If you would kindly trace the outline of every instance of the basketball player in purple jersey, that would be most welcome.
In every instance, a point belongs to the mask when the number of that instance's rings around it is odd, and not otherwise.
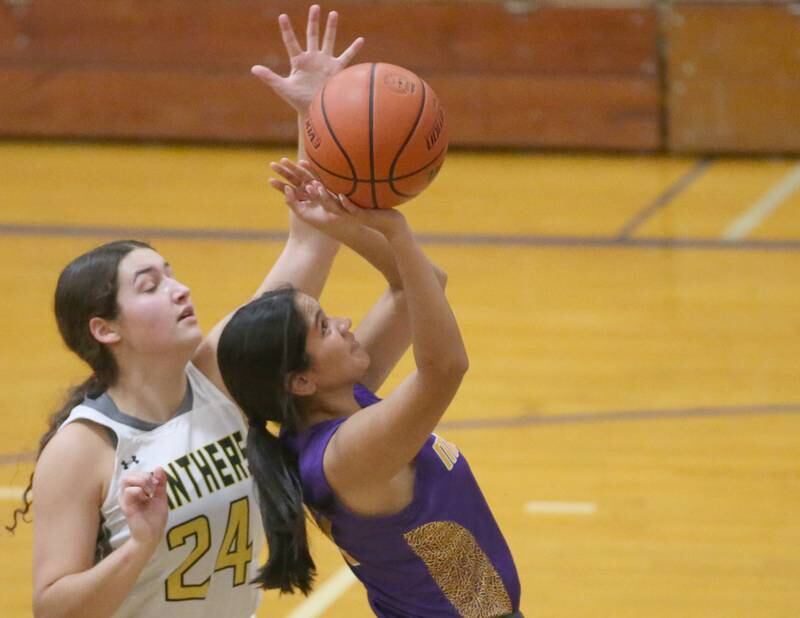
[[[356,577],[365,585],[372,610],[380,617],[519,616],[520,585],[511,553],[463,455],[455,446],[432,432],[456,393],[469,363],[456,320],[443,292],[443,279],[424,255],[403,215],[397,210],[363,210],[342,197],[336,200],[302,167],[284,163],[280,170],[289,183],[271,183],[285,192],[287,204],[297,216],[357,251],[384,274],[390,286],[353,334],[350,319],[328,317],[315,299],[289,288],[266,293],[237,311],[221,335],[217,357],[225,386],[247,416],[250,427],[247,443],[249,464],[261,497],[262,517],[271,553],[257,580],[266,587],[308,593],[315,571],[308,549],[303,499],[322,529],[336,542]],[[383,400],[374,395],[411,340],[417,369]],[[268,421],[281,423],[280,438],[265,428]]]

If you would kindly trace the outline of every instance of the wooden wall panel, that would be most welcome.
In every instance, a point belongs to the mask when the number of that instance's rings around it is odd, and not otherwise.
[[[681,152],[800,152],[800,10],[797,4],[735,5],[678,3],[673,6],[667,20],[668,46],[668,68],[667,105],[670,149]]]
[[[463,71],[621,73],[652,74],[658,23],[650,9],[545,8],[511,13],[499,2],[487,2],[474,4],[422,2],[411,5],[400,1],[381,3],[354,1],[336,3],[342,17],[339,38],[340,47],[360,34],[369,38],[365,52],[373,59],[397,63],[422,71]],[[276,26],[278,14],[286,11],[299,29],[305,24],[305,3],[246,0],[158,0],[82,0],[71,5],[68,18],[64,17],[63,0],[37,0],[9,11],[17,38],[0,38],[0,60],[53,62],[61,64],[96,64],[204,67],[219,69],[249,66],[262,58],[282,68],[287,67],[284,50]]]
[[[433,76],[429,82],[448,104],[451,133],[459,136],[459,143],[471,146],[481,146],[489,138],[491,144],[522,147],[532,145],[550,148],[568,146],[582,149],[657,150],[661,144],[658,113],[659,97],[655,85],[631,78],[566,78],[558,76],[529,78],[512,76],[500,77],[469,76],[443,77]]]
[[[178,139],[235,141],[292,142],[296,134],[296,121],[290,110],[249,75],[195,74],[178,71],[116,71],[69,69],[48,72],[19,69],[0,69],[0,80],[7,95],[0,98],[0,118],[15,118],[14,124],[5,127],[5,135],[142,139]],[[443,100],[448,101],[448,115],[453,143],[469,146],[529,147],[533,130],[538,146],[561,147],[567,141],[572,147],[629,150],[658,149],[657,90],[630,79],[580,79],[439,75],[429,76],[430,83]],[[592,105],[586,105],[586,92],[592,92]]]
[[[276,24],[278,13],[287,12],[301,31],[308,5],[286,0],[81,0],[64,12],[62,0],[37,0],[6,7],[0,15],[0,75],[7,85],[0,90],[0,134],[284,141],[294,136],[294,124],[276,97],[264,91],[247,70],[260,61],[282,72],[289,70]],[[346,0],[336,5],[342,16],[338,49],[361,33],[367,37],[367,46],[357,60],[394,62],[414,70],[433,84],[449,111],[453,144],[474,145],[652,150],[660,147],[659,84],[657,50],[658,22],[654,8],[562,8],[492,2],[385,1]]]
[[[282,142],[294,140],[296,136],[296,118],[290,110],[249,74],[199,73],[168,71],[66,69],[54,71],[37,71],[26,69],[0,70],[0,83],[7,85],[10,96],[0,97],[0,118],[14,118],[15,122],[3,128],[7,135],[21,136],[94,137],[239,141],[258,140]]]

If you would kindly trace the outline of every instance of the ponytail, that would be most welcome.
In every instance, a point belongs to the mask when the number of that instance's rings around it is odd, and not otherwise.
[[[41,436],[36,458],[37,462],[44,449],[74,408],[82,402],[87,395],[95,396],[101,393],[104,389],[94,374],[81,384],[69,390],[62,406],[50,416],[48,430]],[[31,473],[28,484],[21,497],[23,505],[13,511],[13,523],[9,526],[4,526],[9,532],[14,533],[20,519],[25,522],[30,523],[27,517],[32,505],[32,498],[31,494],[33,481],[33,473]]]
[[[247,455],[249,467],[260,497],[260,512],[269,547],[268,560],[252,583],[257,583],[267,589],[279,588],[281,592],[293,592],[296,587],[307,595],[311,588],[316,571],[315,565],[309,551],[302,490],[297,459],[265,426],[251,426],[247,438]]]
[[[41,437],[36,460],[74,408],[82,402],[86,396],[96,397],[109,387],[117,382],[119,368],[113,355],[109,349],[94,338],[88,326],[93,316],[113,321],[119,315],[119,306],[117,301],[119,265],[128,254],[137,249],[152,249],[151,245],[135,240],[122,240],[104,244],[74,259],[62,270],[57,283],[54,298],[54,311],[60,334],[68,348],[89,365],[93,372],[92,376],[80,385],[70,390],[62,407],[50,417],[48,431]],[[4,527],[13,533],[19,518],[26,522],[31,505],[32,474],[22,497],[23,506],[15,510],[13,525]]]
[[[310,591],[316,570],[308,545],[302,487],[297,456],[278,438],[266,428],[267,421],[279,423],[283,430],[291,433],[297,431],[299,415],[295,398],[286,387],[292,373],[304,371],[310,367],[310,359],[306,352],[307,325],[295,305],[295,290],[289,287],[270,291],[240,308],[224,328],[218,343],[217,354],[218,365],[226,388],[248,419],[247,456],[249,468],[260,497],[261,518],[269,546],[269,558],[254,581],[266,589],[276,588],[284,592],[293,592],[296,587],[306,594]]]

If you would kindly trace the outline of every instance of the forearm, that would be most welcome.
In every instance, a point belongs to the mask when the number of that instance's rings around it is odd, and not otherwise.
[[[304,238],[299,239],[290,235],[282,251],[272,268],[259,287],[254,296],[258,297],[266,291],[288,284],[315,298],[319,298],[327,279],[339,247],[339,242],[320,242],[314,239]]]
[[[309,225],[290,211],[289,216],[289,236],[282,252],[278,259],[253,296],[258,297],[266,291],[287,283],[316,298],[320,297],[340,245],[339,241]],[[305,157],[302,133],[302,116],[298,114],[298,159]]]
[[[297,120],[298,132],[297,157],[298,161],[306,159],[306,152],[304,144],[304,121],[303,114],[298,114]]]
[[[337,234],[337,238],[341,243],[346,245],[364,259],[383,275],[392,290],[402,289],[403,283],[390,245],[386,238],[376,231],[366,227],[361,226],[345,228]]]
[[[307,243],[316,245],[319,249],[324,250],[329,249],[334,246],[338,246],[338,241],[323,233],[303,221],[290,211],[290,223],[289,228],[290,238]],[[304,145],[303,133],[304,129],[303,122],[303,117],[300,113],[297,118],[298,132],[297,155],[297,162],[306,159],[306,153]]]
[[[48,586],[34,597],[33,610],[36,617],[59,618],[77,617],[84,618],[105,618],[114,614],[132,590],[143,568],[152,555],[152,551],[129,540],[89,570],[64,576]]]
[[[419,370],[433,369],[437,371],[456,372],[463,372],[468,364],[467,355],[457,322],[444,293],[441,272],[434,268],[414,239],[411,230],[407,228],[402,232],[394,235],[389,240],[404,287],[404,294],[408,310],[415,361]]]

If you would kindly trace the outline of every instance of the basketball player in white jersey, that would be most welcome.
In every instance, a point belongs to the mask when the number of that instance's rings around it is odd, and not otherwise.
[[[43,436],[32,481],[34,522],[33,610],[36,616],[209,617],[250,617],[256,610],[259,592],[249,582],[255,577],[262,544],[260,514],[243,448],[247,428],[240,413],[227,396],[216,363],[216,346],[224,321],[203,339],[188,290],[177,278],[164,258],[143,242],[117,240],[74,259],[62,272],[56,289],[55,308],[59,329],[68,347],[90,366],[93,375],[70,393],[64,407],[53,415],[49,431]],[[337,15],[329,14],[323,41],[319,43],[319,6],[309,9],[306,50],[302,49],[285,14],[278,20],[292,66],[290,76],[281,78],[262,66],[252,71],[301,114],[325,79],[346,66],[364,42],[359,37],[338,57],[333,55]],[[287,245],[256,293],[290,282],[315,297],[320,293],[339,245],[292,217]],[[29,487],[25,494],[25,507],[14,514],[25,514],[31,507]]]

